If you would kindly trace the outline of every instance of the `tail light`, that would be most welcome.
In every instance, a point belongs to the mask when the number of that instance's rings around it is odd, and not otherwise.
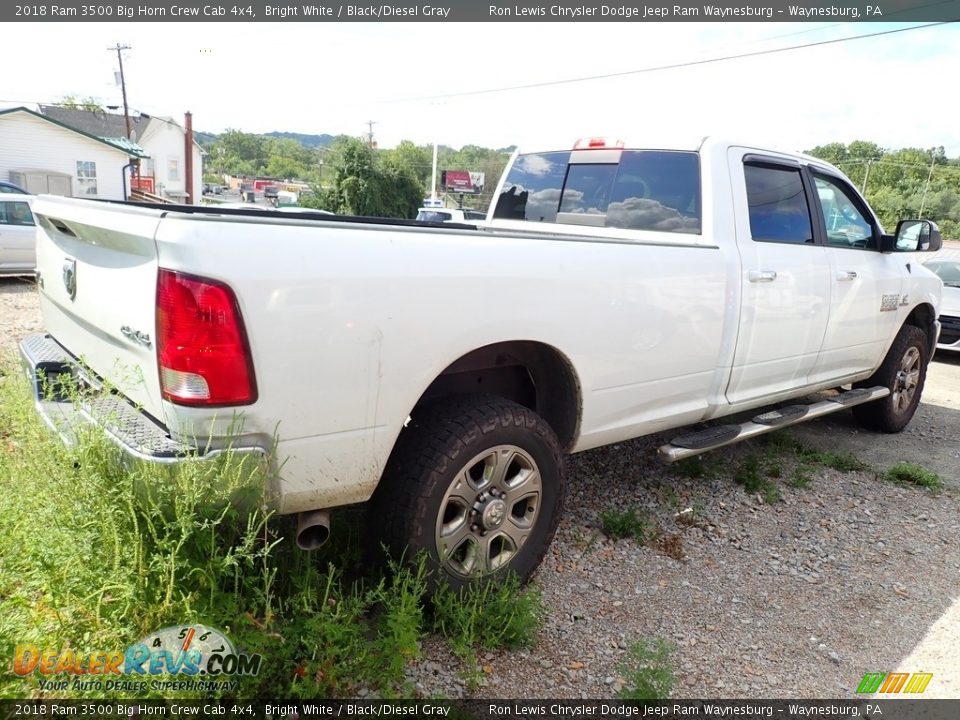
[[[252,362],[241,314],[233,291],[223,283],[160,268],[157,291],[157,347],[162,396],[171,402],[183,405],[208,407],[251,404],[257,397]]]

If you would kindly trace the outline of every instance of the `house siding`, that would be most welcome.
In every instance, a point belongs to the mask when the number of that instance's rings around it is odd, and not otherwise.
[[[23,112],[14,112],[0,116],[0,178],[9,180],[11,171],[36,170],[68,174],[72,179],[72,192],[75,196],[80,192],[77,180],[77,161],[96,162],[97,194],[82,197],[120,200],[124,198],[123,168],[129,161],[128,155],[120,150],[114,150],[102,143]]]
[[[166,120],[156,117],[151,119],[150,124],[139,140],[139,145],[152,157],[154,164],[154,175],[158,194],[162,194],[160,186],[163,185],[162,191],[186,191],[185,177],[186,167],[184,155],[185,132],[181,127]],[[202,161],[200,149],[194,144],[193,149],[193,204],[200,204],[202,193]],[[177,179],[171,179],[169,175],[169,162],[171,158],[177,159],[178,175]]]

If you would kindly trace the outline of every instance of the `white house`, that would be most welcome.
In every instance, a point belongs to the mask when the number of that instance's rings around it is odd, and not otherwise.
[[[173,119],[141,113],[130,117],[129,142],[127,138],[126,118],[121,114],[64,107],[53,105],[40,105],[41,114],[64,125],[115,144],[134,144],[143,152],[137,175],[136,187],[176,202],[186,202],[187,193],[192,192],[192,204],[199,204],[202,194],[202,151],[198,143],[192,142],[192,184],[188,192],[186,176],[185,146],[186,130]]]
[[[142,118],[148,118],[148,124],[136,141],[151,156],[141,164],[141,181],[153,180],[154,189],[144,188],[160,195],[185,202],[186,190],[185,175],[186,171],[185,154],[185,129],[171,118],[141,115]],[[199,204],[202,196],[202,151],[199,144],[194,140],[192,147],[192,204]]]
[[[147,155],[141,148],[122,137],[109,140],[67,125],[52,118],[23,107],[0,110],[0,178],[18,183],[33,193],[50,193],[71,196],[121,200],[125,198],[125,186],[132,162]]]

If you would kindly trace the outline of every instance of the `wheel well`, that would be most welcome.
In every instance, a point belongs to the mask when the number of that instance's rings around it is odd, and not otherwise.
[[[935,347],[935,338],[933,337],[932,328],[935,318],[933,307],[925,303],[914,308],[905,320],[905,324],[916,326],[924,332],[927,336],[929,346],[928,349],[928,357],[932,356],[933,351]]]
[[[552,427],[565,451],[572,447],[578,434],[581,411],[581,398],[579,382],[569,360],[552,346],[532,341],[514,341],[489,345],[470,352],[447,367],[424,392],[417,405],[451,395],[481,393],[503,397],[536,411]]]

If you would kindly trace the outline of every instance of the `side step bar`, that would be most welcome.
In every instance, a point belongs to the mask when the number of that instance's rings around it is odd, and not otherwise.
[[[790,405],[761,413],[749,421],[738,425],[731,424],[712,426],[705,429],[678,436],[659,448],[659,455],[662,460],[671,463],[718,448],[737,443],[785,427],[843,410],[888,396],[890,392],[889,388],[879,386],[871,388],[860,388],[845,392],[823,401],[808,405]]]

